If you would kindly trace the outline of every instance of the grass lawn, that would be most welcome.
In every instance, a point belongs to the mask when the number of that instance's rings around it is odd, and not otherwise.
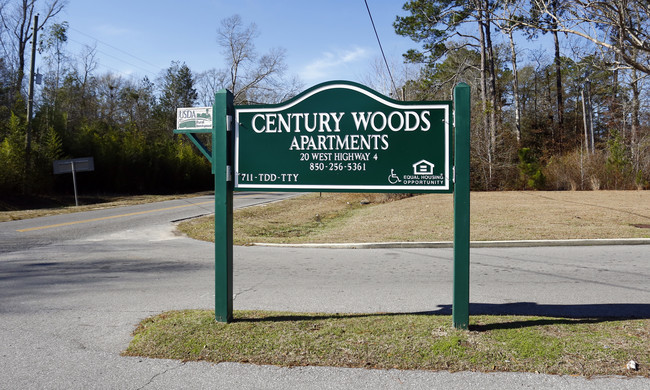
[[[453,241],[453,196],[445,194],[422,195],[395,200],[386,199],[386,194],[360,194],[314,193],[276,203],[236,210],[234,216],[234,240],[237,245],[256,243],[346,243],[405,241]],[[587,191],[579,192],[471,192],[471,216],[470,239],[474,241],[599,238],[650,238],[650,191]],[[193,238],[212,241],[214,236],[213,217],[205,217],[182,223],[178,228]]]
[[[234,311],[235,321],[229,324],[215,323],[213,311],[201,310],[165,312],[141,322],[125,355],[217,362],[239,362],[288,366],[318,365],[323,366],[463,371],[467,370],[527,372],[584,376],[609,375],[650,376],[650,320],[584,319],[508,316],[471,316],[470,331],[452,329],[450,316],[414,314],[336,314],[268,312],[262,311]],[[627,370],[626,365],[631,359],[641,363],[638,371]]]

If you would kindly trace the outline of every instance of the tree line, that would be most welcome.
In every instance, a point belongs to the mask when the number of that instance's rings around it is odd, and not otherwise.
[[[396,87],[378,88],[376,84],[386,83],[379,68],[369,72],[366,84],[404,100],[450,100],[454,85],[462,81],[472,86],[472,119],[471,184],[473,190],[540,189],[621,189],[650,188],[650,139],[648,87],[650,48],[649,4],[640,0],[614,0],[606,2],[575,0],[415,0],[403,4],[407,15],[395,18],[395,33],[412,38],[418,47],[404,54],[406,63],[415,66],[416,73],[404,72]],[[92,156],[95,160],[95,173],[80,175],[85,191],[112,193],[174,192],[209,189],[212,185],[209,163],[188,140],[174,135],[176,107],[211,106],[214,93],[225,87],[234,93],[236,104],[282,102],[304,89],[299,80],[286,76],[285,51],[278,48],[259,54],[253,45],[259,34],[255,24],[246,24],[236,15],[222,20],[215,35],[226,67],[195,73],[182,61],[174,61],[154,79],[138,79],[99,71],[96,47],[88,46],[73,55],[67,49],[69,24],[54,19],[65,8],[65,0],[8,0],[0,3],[0,45],[3,55],[0,59],[0,194],[69,192],[69,178],[52,175],[52,161],[59,159]],[[42,60],[43,80],[35,95],[33,118],[27,116],[28,84],[26,60],[34,31],[38,32],[38,54]],[[536,40],[548,36],[553,43],[551,51],[534,50]],[[39,13],[38,26],[33,26],[35,13]]]
[[[450,99],[452,87],[462,81],[471,85],[474,105],[472,112],[472,188],[484,190],[503,189],[618,189],[650,188],[650,133],[648,105],[648,76],[650,72],[650,4],[642,0],[587,1],[583,0],[412,0],[403,5],[408,15],[397,18],[394,24],[396,33],[412,38],[420,47],[404,54],[406,61],[421,65],[419,75],[404,83],[403,91],[395,91],[413,100]],[[547,36],[552,43],[551,51],[531,50],[539,38]],[[529,61],[521,61],[523,53]]]
[[[255,50],[254,41],[258,34],[255,24],[247,25],[236,15],[222,21],[214,38],[220,46],[228,67],[195,74],[184,62],[174,61],[154,79],[136,79],[109,72],[100,73],[96,48],[88,46],[74,56],[66,48],[69,26],[67,22],[55,23],[53,18],[66,6],[62,0],[36,1],[16,1],[2,2],[0,17],[3,27],[0,38],[3,55],[0,62],[0,194],[44,194],[72,191],[69,175],[52,175],[54,160],[91,156],[95,160],[95,172],[77,175],[85,193],[168,193],[207,190],[213,187],[210,163],[185,137],[174,135],[177,107],[212,106],[215,92],[225,88],[234,92],[236,103],[278,102],[294,95],[301,86],[297,81],[285,77],[284,51],[276,48],[260,55]],[[29,118],[26,109],[29,89],[25,58],[34,34],[37,30],[37,53],[44,68],[41,87],[35,89],[33,118]],[[210,138],[202,139],[210,148]],[[38,11],[41,18],[33,18]]]

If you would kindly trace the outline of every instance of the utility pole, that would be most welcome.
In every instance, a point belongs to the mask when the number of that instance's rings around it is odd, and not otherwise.
[[[34,89],[35,67],[36,48],[37,42],[38,20],[38,13],[34,17],[33,28],[32,45],[31,56],[30,71],[28,92],[27,111],[26,147],[26,178],[30,169],[31,149],[32,127],[31,118],[32,120],[33,107]]]
[[[587,152],[591,153],[595,153],[593,127],[593,122],[592,103],[590,91],[590,81],[588,77],[587,77],[581,92],[582,97],[583,115],[584,129],[585,145]]]

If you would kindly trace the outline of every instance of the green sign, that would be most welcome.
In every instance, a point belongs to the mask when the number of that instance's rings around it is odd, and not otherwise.
[[[316,86],[283,104],[258,106],[234,106],[233,94],[225,89],[216,93],[212,111],[201,108],[179,110],[177,134],[185,134],[211,162],[215,184],[215,319],[220,322],[233,321],[233,189],[260,189],[270,191],[366,191],[389,192],[454,192],[454,262],[452,320],[454,328],[467,329],[469,325],[470,207],[470,87],[463,82],[455,87],[453,109],[451,102],[399,102],[381,95],[361,85],[348,82],[331,82]],[[200,114],[210,117],[212,127],[208,129],[196,121]],[[202,143],[197,134],[211,134],[211,149]],[[454,165],[451,161],[451,127],[454,131]],[[236,122],[233,142],[232,117]],[[233,162],[235,167],[234,178],[232,174]]]
[[[338,81],[320,84],[281,104],[273,105],[235,106],[234,187],[239,190],[294,191],[367,191],[390,192],[453,192],[451,153],[451,102],[404,102],[394,100],[356,83]]]

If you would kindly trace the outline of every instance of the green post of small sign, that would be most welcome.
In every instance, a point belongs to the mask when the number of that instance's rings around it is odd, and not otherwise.
[[[232,321],[233,301],[233,209],[232,147],[233,139],[232,123],[234,111],[233,96],[231,92],[224,89],[216,93],[213,108],[212,150],[212,166],[215,183],[215,285],[215,319],[219,322],[228,322]]]
[[[455,87],[454,94],[455,152],[454,218],[454,251],[453,292],[452,321],[455,329],[468,329],[469,325],[470,247],[470,113],[470,86],[464,83],[460,83]]]

